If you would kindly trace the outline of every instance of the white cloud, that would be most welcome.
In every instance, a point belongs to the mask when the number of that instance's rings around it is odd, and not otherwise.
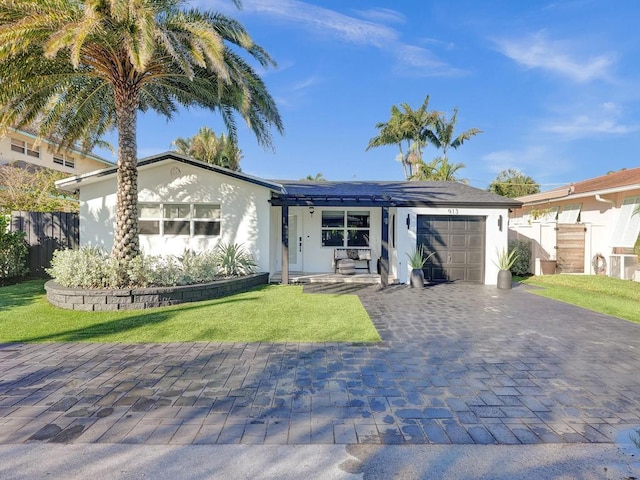
[[[414,76],[451,76],[460,75],[461,71],[436,58],[432,53],[423,48],[401,42],[399,31],[380,22],[395,22],[404,21],[404,17],[399,13],[389,9],[379,8],[356,12],[365,18],[365,20],[346,15],[327,8],[320,7],[298,0],[242,0],[242,12],[264,15],[299,26],[314,33],[344,42],[373,47],[391,54],[397,59],[399,66],[396,70],[401,73],[408,73]],[[231,14],[230,2],[221,2],[221,0],[198,0],[193,3],[206,8],[215,8]]]
[[[550,71],[580,83],[588,82],[598,79],[611,79],[611,69],[615,62],[615,56],[611,54],[592,55],[581,53],[579,44],[574,42],[548,39],[544,33],[539,33],[528,37],[517,39],[504,39],[496,41],[499,52],[528,68],[538,68]]]
[[[292,86],[292,90],[297,91],[301,91],[322,83],[322,79],[315,75],[299,81]]]
[[[524,145],[518,149],[494,151],[480,157],[487,171],[491,172],[495,177],[500,172],[507,169],[516,169],[533,178],[543,186],[543,190],[558,185],[549,183],[545,180],[557,177],[562,174],[573,171],[574,167],[573,162],[565,156],[562,147],[558,145],[549,144],[547,145]],[[554,165],[550,170],[549,165]]]
[[[384,8],[372,8],[367,10],[354,10],[355,13],[364,18],[370,21],[378,22],[397,23],[404,23],[406,19],[405,15],[399,12],[390,9]]]
[[[621,121],[622,109],[614,102],[609,101],[593,106],[581,106],[570,114],[560,118],[543,121],[541,128],[542,131],[556,134],[565,140],[573,140],[597,136],[620,135],[632,133],[640,130],[640,125],[636,124],[627,124]]]

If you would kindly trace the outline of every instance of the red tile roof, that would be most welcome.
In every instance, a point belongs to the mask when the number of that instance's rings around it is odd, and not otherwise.
[[[594,178],[574,183],[572,191],[574,194],[591,192],[596,191],[632,185],[636,184],[640,184],[640,167],[636,168],[626,169],[610,173]]]

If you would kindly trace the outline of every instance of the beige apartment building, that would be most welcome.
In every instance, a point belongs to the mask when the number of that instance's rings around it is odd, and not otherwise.
[[[63,149],[59,150],[56,144],[45,139],[38,139],[37,136],[24,130],[10,129],[6,135],[0,137],[0,165],[16,162],[20,162],[44,167],[73,175],[86,173],[112,166],[113,163],[98,156],[90,153],[84,153],[75,149]]]

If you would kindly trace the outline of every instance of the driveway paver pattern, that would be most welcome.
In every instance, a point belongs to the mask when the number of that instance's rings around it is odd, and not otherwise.
[[[384,341],[377,344],[325,343],[321,344],[193,343],[163,344],[115,344],[65,343],[0,345],[0,443],[56,442],[61,443],[232,444],[426,444],[507,444],[612,442],[617,431],[640,423],[640,325],[602,315],[534,295],[521,286],[506,292],[490,286],[445,283],[418,290],[399,285],[390,288],[318,285],[305,287],[308,292],[319,294],[339,291],[358,294]]]

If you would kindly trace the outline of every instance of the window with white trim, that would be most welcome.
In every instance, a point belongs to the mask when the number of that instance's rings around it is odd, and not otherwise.
[[[368,247],[370,235],[370,212],[352,210],[344,211],[322,210],[322,247]]]
[[[619,211],[612,237],[611,244],[612,247],[620,247],[631,248],[634,246],[640,232],[640,197],[629,197],[624,199]]]
[[[581,211],[582,204],[572,204],[570,205],[563,206],[562,211],[558,217],[558,223],[567,224],[573,224],[578,223],[579,216]]]
[[[24,154],[26,150],[26,142],[18,139],[12,138],[11,139],[11,150],[15,152]]]
[[[221,225],[220,204],[196,204],[174,203],[159,204],[155,203],[139,203],[139,234],[144,235],[175,236],[219,236]]]
[[[34,158],[40,158],[40,147],[33,146],[35,145],[33,144],[27,144],[26,154]]]
[[[53,158],[53,162],[58,165],[64,166],[70,168],[75,168],[75,160],[71,157],[66,156],[62,154],[54,154]]]

